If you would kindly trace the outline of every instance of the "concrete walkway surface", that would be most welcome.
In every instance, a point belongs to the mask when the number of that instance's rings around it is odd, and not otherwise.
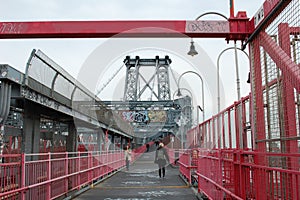
[[[183,181],[179,175],[179,168],[168,165],[166,169],[166,178],[159,178],[158,173],[158,166],[154,162],[155,148],[154,145],[151,149],[152,151],[144,153],[140,158],[133,163],[128,171],[125,168],[119,172],[92,188],[78,196],[74,199],[79,200],[97,199],[100,200],[198,200],[192,189]]]

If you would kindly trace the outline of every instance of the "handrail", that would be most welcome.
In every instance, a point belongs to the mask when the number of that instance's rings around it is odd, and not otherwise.
[[[103,177],[107,176],[124,168],[125,164],[125,158],[123,150],[117,150],[115,151],[93,152],[75,152],[53,153],[25,154],[12,154],[0,155],[0,158],[18,158],[18,160],[10,163],[0,163],[0,180],[4,180],[4,178],[10,181],[0,183],[0,188],[8,188],[8,191],[0,191],[0,199],[5,198],[11,195],[15,195],[21,199],[23,197],[27,199],[35,198],[43,199],[45,194],[35,194],[36,187],[45,189],[47,194],[52,195],[48,198],[55,198],[64,195],[73,190],[80,190],[81,186],[86,185],[93,185],[95,181],[101,181]],[[145,145],[133,150],[133,161],[135,161],[140,155],[146,151],[146,146]],[[58,183],[63,184],[60,188],[51,188]],[[11,183],[15,185],[15,187],[10,187]],[[22,180],[28,180],[21,184]]]

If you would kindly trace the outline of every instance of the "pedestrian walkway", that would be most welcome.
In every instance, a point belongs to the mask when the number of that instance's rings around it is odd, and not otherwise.
[[[157,164],[153,163],[154,159],[155,151],[152,151],[155,145],[154,145],[149,152],[145,153],[136,161],[131,165],[129,170],[124,169],[113,176],[97,185],[74,199],[79,200],[96,199],[107,200],[170,200],[168,199],[177,200],[196,200],[197,198],[193,191],[179,176],[179,170],[177,167],[169,166],[166,169],[166,178],[159,178]]]

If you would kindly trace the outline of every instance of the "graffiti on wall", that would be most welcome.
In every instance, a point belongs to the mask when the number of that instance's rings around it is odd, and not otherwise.
[[[167,115],[166,111],[156,110],[149,110],[151,111],[146,110],[142,110],[140,111],[119,111],[120,116],[126,121],[129,122],[145,123],[152,122],[166,122],[167,120]]]
[[[150,119],[151,122],[166,122],[167,120],[167,115],[166,111],[152,110],[150,111],[149,111],[148,115]]]

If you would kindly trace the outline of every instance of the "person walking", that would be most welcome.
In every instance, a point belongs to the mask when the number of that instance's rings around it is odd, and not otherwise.
[[[130,148],[127,144],[125,151],[125,155],[126,167],[127,172],[129,170],[129,166],[131,161],[131,153],[132,153]]]
[[[159,171],[159,175],[160,179],[162,176],[164,179],[165,175],[165,168],[167,163],[169,163],[169,157],[167,152],[165,148],[164,149],[164,144],[161,142],[160,142],[156,151],[155,158],[155,163],[157,163],[159,168],[158,173]]]
[[[160,142],[157,140],[155,142],[156,147],[158,147],[158,146]]]

